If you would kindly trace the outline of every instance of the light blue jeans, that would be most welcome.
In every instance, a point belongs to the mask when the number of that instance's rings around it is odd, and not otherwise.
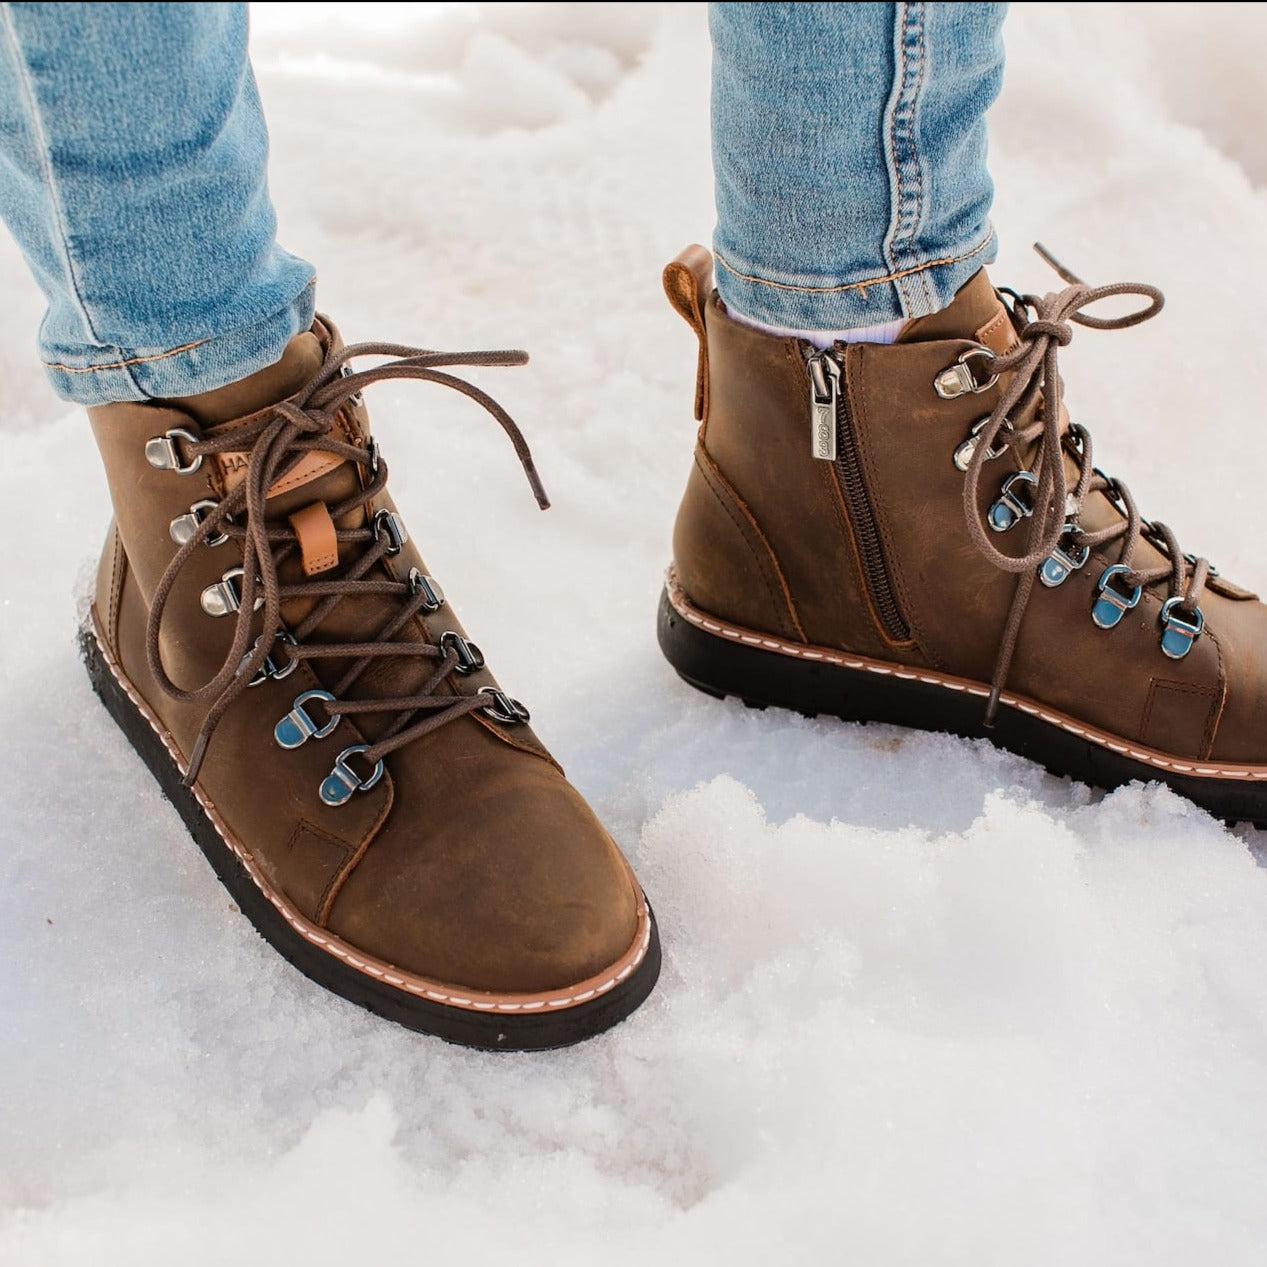
[[[315,281],[313,266],[279,249],[266,179],[268,135],[246,49],[247,15],[245,4],[32,3],[0,5],[0,213],[16,238],[49,304],[40,331],[40,355],[57,394],[84,405],[191,394],[233,381],[277,360],[290,337],[311,325]]]
[[[0,4],[0,210],[48,300],[39,349],[53,388],[66,399],[87,404],[187,395],[221,386],[278,360],[287,341],[313,319],[314,269],[278,246],[266,177],[268,140],[246,48],[245,4],[60,4]],[[843,329],[936,311],[993,253],[983,114],[1000,87],[1002,4],[797,4],[711,5],[714,46],[713,127],[718,215],[718,285],[725,302],[759,321],[791,328]]]
[[[765,324],[790,329],[841,330],[930,314],[947,306],[960,286],[995,255],[990,216],[993,188],[987,169],[985,112],[999,93],[1003,67],[1002,27],[1005,3],[721,3],[709,5],[713,48],[712,136],[718,222],[714,242],[719,292],[727,305]]]

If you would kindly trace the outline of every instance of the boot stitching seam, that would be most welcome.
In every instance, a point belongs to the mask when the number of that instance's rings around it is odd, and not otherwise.
[[[1208,757],[1211,738],[1211,721],[1219,701],[1220,693],[1217,687],[1154,677],[1151,682],[1139,732],[1141,743],[1146,742],[1155,702],[1159,688],[1193,697],[1204,696],[1208,699],[1200,746],[1203,759]]]
[[[318,918],[314,921],[319,927],[326,928],[334,905],[345,884],[359,864],[382,828],[394,803],[394,783],[389,776],[384,780],[386,794],[382,810],[374,822],[367,828],[359,845],[352,854],[336,872],[327,885],[317,909]]]
[[[108,624],[106,634],[113,646],[118,646],[118,631],[122,592],[122,587],[126,579],[127,569],[127,558],[122,546],[121,535],[116,521],[112,533],[112,542],[113,550],[111,586],[108,603]]]
[[[988,698],[990,692],[987,687],[859,658],[832,652],[801,647],[741,629],[731,628],[709,619],[693,608],[683,594],[671,568],[666,576],[666,588],[672,607],[689,623],[729,640],[794,657],[931,685],[981,698]],[[1267,766],[1222,767],[1180,762],[1115,741],[1108,734],[1091,727],[1081,727],[1005,690],[1000,697],[1001,702],[1105,748],[1153,766],[1202,777],[1221,777],[1249,781],[1267,781]]]
[[[766,592],[766,596],[773,608],[779,607],[778,599],[764,568],[760,556],[744,531],[740,520],[726,503],[711,480],[705,474],[705,486],[709,491],[717,505],[721,508],[724,514],[736,529],[740,539],[747,549]],[[697,454],[696,461],[698,467],[700,465]]]
[[[779,608],[779,599],[762,565],[761,556],[745,532],[742,521],[736,517],[714,484],[714,479],[720,482],[727,493],[732,496],[766,551],[782,591],[783,604],[796,632],[804,641],[809,642],[798,616],[787,582],[769,541],[762,532],[750,509],[704,449],[696,452],[695,461],[704,479],[705,485],[734,525],[752,557],[773,607]],[[705,463],[700,461],[702,455]]]
[[[1208,738],[1202,756],[1207,759],[1213,750],[1219,727],[1226,709],[1228,698],[1228,679],[1221,644],[1214,629],[1205,630],[1216,649],[1219,665],[1219,690],[1218,709],[1207,729]]]
[[[335,868],[326,883],[314,906],[316,922],[321,923],[321,912],[328,893],[346,864],[348,856],[354,848],[349,842],[325,831],[301,817],[286,844],[286,852],[291,855],[296,854],[296,847],[301,837],[305,835],[316,836],[334,845],[342,851],[343,857]]]

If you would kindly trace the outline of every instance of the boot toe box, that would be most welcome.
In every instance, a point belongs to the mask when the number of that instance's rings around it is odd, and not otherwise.
[[[517,994],[559,991],[596,977],[628,955],[638,935],[645,904],[628,864],[581,796],[550,763],[508,749],[463,771],[451,765],[449,787],[435,787],[436,770],[414,760],[396,779],[396,796],[389,817],[335,897],[326,925],[338,938],[410,974],[476,992]]]

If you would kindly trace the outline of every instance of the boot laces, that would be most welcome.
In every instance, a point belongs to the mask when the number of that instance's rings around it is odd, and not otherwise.
[[[1057,355],[1073,338],[1072,324],[1103,331],[1128,328],[1154,317],[1165,303],[1161,290],[1145,282],[1089,286],[1066,269],[1039,244],[1037,252],[1068,284],[1065,289],[1042,296],[1009,294],[1019,343],[989,363],[992,375],[1011,375],[994,408],[982,426],[965,475],[963,505],[969,534],[976,548],[993,566],[1017,574],[1018,579],[996,660],[986,718],[992,725],[1039,568],[1068,535],[1076,534],[1078,546],[1094,549],[1120,540],[1120,582],[1125,586],[1146,588],[1166,579],[1175,611],[1192,618],[1211,571],[1208,560],[1184,554],[1173,531],[1163,522],[1144,520],[1127,485],[1095,467],[1091,434],[1079,424],[1064,425],[1063,386]],[[1037,442],[1039,448],[1031,470],[1036,482],[1024,553],[1012,556],[997,549],[978,512],[978,492],[984,463],[1003,446],[1022,452]],[[1121,512],[1122,518],[1098,530],[1083,529],[1079,521],[1088,496],[1104,492]],[[1147,306],[1121,316],[1100,318],[1085,310],[1105,299],[1127,295],[1147,300]],[[1134,560],[1143,538],[1166,556],[1167,564],[1139,568]],[[1070,489],[1064,461],[1071,456],[1079,475]],[[1034,421],[1014,429],[1008,418],[1032,413]]]
[[[451,366],[519,366],[529,359],[521,350],[447,353],[394,344],[367,342],[328,352],[318,373],[294,396],[263,411],[258,418],[215,437],[184,440],[187,459],[249,450],[245,477],[200,522],[169,563],[156,589],[146,628],[146,659],[159,687],[174,700],[210,705],[190,755],[185,784],[193,784],[219,722],[267,663],[273,664],[279,635],[285,644],[286,673],[296,661],[352,660],[323,702],[333,724],[343,716],[396,713],[374,744],[359,747],[360,759],[374,769],[385,756],[470,712],[491,707],[489,693],[454,694],[450,676],[482,665],[471,660],[472,645],[454,635],[443,635],[438,645],[419,640],[413,617],[434,607],[434,596],[425,587],[393,579],[376,565],[400,546],[367,507],[387,485],[388,467],[372,438],[363,445],[344,440],[334,427],[338,412],[368,385],[387,379],[418,379],[451,387],[477,402],[501,425],[513,445],[540,508],[550,506],[523,434],[506,411],[478,387],[446,371]],[[161,662],[160,641],[162,617],[177,577],[199,547],[216,537],[237,541],[242,551],[242,588],[232,644],[213,678],[190,690],[176,685]],[[267,492],[310,453],[330,454],[369,473],[361,488],[327,510],[335,524],[359,507],[367,511],[365,527],[335,530],[341,557],[346,548],[354,554],[333,579],[281,584],[278,568],[300,549],[297,534],[288,524],[267,521]],[[314,642],[309,638],[339,605],[369,594],[395,597],[400,606],[375,635],[361,642]],[[429,660],[435,667],[411,695],[349,699],[348,692],[370,667],[395,656]],[[281,607],[294,599],[315,600],[311,610],[292,630],[285,629]],[[350,362],[364,356],[397,358],[353,373]]]

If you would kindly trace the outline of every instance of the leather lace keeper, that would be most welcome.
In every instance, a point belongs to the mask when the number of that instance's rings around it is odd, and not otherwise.
[[[338,566],[338,542],[334,523],[324,502],[317,501],[291,514],[289,520],[297,536],[301,552],[303,570],[306,576],[311,577]]]

